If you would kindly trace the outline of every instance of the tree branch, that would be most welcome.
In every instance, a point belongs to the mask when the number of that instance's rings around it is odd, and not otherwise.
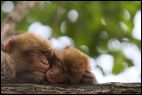
[[[30,84],[13,84],[1,85],[1,93],[6,94],[140,94],[141,92],[141,83],[106,83],[104,84],[85,85],[79,85],[63,84],[46,85]]]

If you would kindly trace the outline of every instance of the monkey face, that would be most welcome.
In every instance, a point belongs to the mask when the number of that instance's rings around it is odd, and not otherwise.
[[[31,69],[32,71],[37,70],[41,72],[46,72],[50,65],[49,65],[48,61],[43,53],[39,51],[32,51],[28,53],[29,55],[30,60],[32,64],[30,64],[30,67],[32,67],[28,69]]]
[[[50,70],[49,68],[49,72],[48,70],[46,74],[47,78],[47,81],[50,83],[59,83],[63,81],[64,80],[63,71],[62,73],[61,69],[55,68],[51,68]]]
[[[59,64],[54,64],[49,70],[48,69],[46,73],[47,79],[47,81],[52,84],[57,83],[66,83],[67,81],[67,77],[65,75],[65,71],[64,73],[63,68],[60,67]]]

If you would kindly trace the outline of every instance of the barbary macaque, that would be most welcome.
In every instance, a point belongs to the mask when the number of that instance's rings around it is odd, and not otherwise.
[[[65,83],[78,84],[82,83],[80,84],[92,84],[97,83],[97,81],[94,75],[89,71],[90,69],[88,60],[88,56],[83,53],[80,51],[72,47],[68,47],[62,50],[56,51],[54,52],[52,58],[50,55],[50,58],[47,58],[51,66],[47,71],[46,73],[48,82],[52,84],[57,83]]]
[[[46,58],[43,54],[44,53],[46,53],[46,57],[47,55],[51,55],[51,48],[49,44],[49,43],[42,39],[38,37],[33,34],[27,33],[23,33],[25,34],[17,35],[12,37],[2,44],[1,49],[1,82],[4,83],[10,83],[15,82],[16,79],[15,78],[21,75],[18,74],[20,73],[27,72],[31,73],[32,74],[37,76],[35,80],[36,83],[38,79],[40,81],[45,80],[41,78],[40,75],[45,76],[45,73],[48,68],[49,68],[49,64],[47,59]],[[23,77],[29,74],[25,73],[25,75],[23,73]],[[27,81],[24,77],[22,81]],[[31,78],[31,76],[29,73],[30,76]],[[47,54],[48,53],[50,54]],[[34,80],[33,81],[34,83]]]
[[[24,33],[24,34],[14,36],[8,40],[2,45],[1,50],[1,60],[2,58],[1,65],[2,68],[1,73],[1,82],[4,83],[44,83],[45,81],[50,84],[57,83],[79,84],[79,83],[83,84],[87,84],[91,83],[92,84],[97,82],[95,77],[91,72],[90,74],[89,68],[88,57],[77,49],[70,47],[66,48],[62,50],[53,51],[53,49],[49,42],[38,37],[33,34],[28,33]]]

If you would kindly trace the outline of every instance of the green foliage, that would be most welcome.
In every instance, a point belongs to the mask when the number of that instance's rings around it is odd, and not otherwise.
[[[59,1],[50,2],[48,1],[40,1],[37,6],[33,8],[17,26],[16,29],[18,31],[27,31],[28,26],[33,22],[38,21],[39,21],[46,25],[46,24],[52,27],[54,31],[53,37],[58,37],[63,35],[66,35],[72,38],[76,47],[80,49],[80,45],[84,45],[88,46],[89,50],[89,55],[93,57],[96,57],[101,54],[106,52],[110,54],[114,57],[114,64],[112,70],[113,74],[117,74],[123,71],[126,67],[130,67],[134,65],[133,64],[132,61],[126,58],[122,52],[123,51],[110,51],[107,44],[110,39],[116,39],[121,42],[123,42],[122,38],[126,38],[132,43],[133,43],[139,47],[140,50],[141,46],[140,41],[133,38],[132,35],[132,30],[134,26],[133,21],[136,13],[141,7],[141,2],[135,1],[108,1],[110,2],[102,1],[82,1],[84,2],[78,1]],[[67,16],[68,12],[73,9],[74,9],[78,12],[79,16],[79,17],[75,23],[73,23],[69,20]],[[60,29],[60,26],[63,21],[66,21],[66,32],[62,33]],[[126,18],[124,12],[128,11],[130,15],[130,19]],[[1,20],[5,15],[3,12],[2,15]],[[125,26],[127,26],[127,29],[125,29]],[[121,27],[122,24],[122,29]]]

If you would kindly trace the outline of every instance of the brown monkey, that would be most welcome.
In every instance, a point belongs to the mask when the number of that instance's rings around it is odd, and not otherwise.
[[[83,82],[90,83],[90,82],[92,83],[94,82],[94,78],[92,73],[88,74],[87,70],[89,70],[89,65],[87,56],[78,50],[74,48],[73,48],[68,47],[60,51],[55,51],[53,55],[52,49],[49,49],[52,51],[43,52],[43,54],[45,54],[51,66],[49,70],[47,71],[46,76],[47,74],[47,79],[49,83],[80,83],[81,79],[83,84]],[[41,51],[45,51],[44,48],[40,48],[42,49],[38,51],[40,53]],[[92,79],[88,79],[89,80],[93,80],[91,81],[86,82],[87,80],[87,78],[91,78]],[[47,45],[49,45],[48,43]],[[51,47],[50,45],[49,47]],[[49,52],[51,53],[48,53]]]
[[[73,48],[69,48],[69,47],[61,51],[55,51],[55,54],[52,56],[47,55],[46,52],[42,54],[46,55],[50,62],[50,66],[52,66],[48,69],[47,73],[47,77],[48,83],[71,83],[73,77],[74,79],[74,76],[69,74],[71,73],[69,72],[73,72],[72,70],[74,69],[73,64],[73,63],[70,64],[71,66],[67,68],[67,67],[66,67],[69,63],[66,64],[66,66],[63,66],[61,59],[65,53],[65,59],[67,58],[66,55],[67,55],[68,56],[68,52],[71,55],[76,56],[74,57],[78,58],[82,58],[74,55],[76,55],[77,51],[79,52],[77,53],[83,54],[81,53],[77,49]],[[18,77],[17,79],[19,80],[16,80],[22,82],[23,80],[22,81],[23,77],[25,79],[24,82],[29,82],[27,83],[35,81],[36,83],[41,82],[39,83],[44,83],[46,82],[45,77],[43,73],[41,74],[37,72],[33,72],[27,71],[26,72],[22,72],[18,73],[17,77]],[[86,70],[84,74],[83,72],[83,76],[80,78],[79,83],[84,84],[89,84],[96,83],[96,80],[93,74],[88,71],[86,73]],[[34,53],[36,54],[35,55],[41,52],[39,51]],[[72,60],[72,58],[73,58],[72,56],[69,60],[73,61]],[[70,68],[72,69],[68,72],[69,69],[68,68]],[[77,73],[74,74],[80,74],[82,73],[78,73],[78,70]],[[88,62],[87,64],[88,68],[89,70]],[[31,56],[34,57],[34,55]],[[88,56],[84,57],[87,58],[87,57]],[[42,51],[44,51],[43,49]],[[82,56],[81,54],[80,56]],[[36,59],[38,59],[37,57]],[[68,62],[68,58],[67,61]],[[80,65],[79,67],[81,67]],[[78,77],[77,79],[79,79]],[[70,80],[71,78],[71,82]],[[76,67],[76,64],[75,65]]]
[[[86,82],[86,78],[88,78],[89,74],[86,74],[86,70],[88,70],[89,69],[87,56],[76,49],[72,48],[67,48],[60,51],[56,51],[55,53],[52,52],[52,48],[50,44],[44,40],[43,40],[32,34],[27,33],[16,36],[15,36],[9,40],[2,46],[2,50],[1,55],[2,53],[1,59],[3,59],[2,64],[2,70],[1,74],[2,78],[2,83],[6,81],[6,83],[10,81],[19,82],[21,83],[26,82],[39,83],[43,82],[45,77],[47,77],[48,82],[51,83],[75,83]],[[47,76],[45,76],[45,72],[49,67],[50,63],[51,67],[47,72]],[[49,62],[49,64],[48,65],[48,60]],[[46,55],[47,59],[45,57]],[[6,66],[8,67],[3,67]]]
[[[28,72],[34,73],[32,74],[38,76],[37,78],[41,79],[40,75],[44,76],[43,75],[39,73],[44,73],[45,76],[46,69],[47,70],[49,67],[48,60],[46,58],[43,54],[43,52],[46,53],[46,57],[48,55],[52,55],[51,52],[51,48],[49,44],[49,43],[42,39],[38,37],[33,34],[27,33],[23,33],[25,34],[17,35],[12,37],[4,43],[1,47],[1,82],[4,83],[10,83],[14,81],[17,76],[20,76],[19,73]],[[34,79],[37,80],[39,79]],[[26,74],[25,75],[26,77]],[[24,82],[24,79],[23,80]]]
[[[48,82],[53,84],[54,83],[66,83],[77,84],[82,83],[86,84],[93,83],[97,83],[97,81],[95,77],[92,73],[89,72],[89,66],[88,59],[87,55],[86,55],[80,51],[74,48],[70,47],[64,49],[59,51],[55,51],[52,57],[50,55],[50,58],[47,58],[51,66],[47,71],[46,73],[47,77],[47,80]]]

